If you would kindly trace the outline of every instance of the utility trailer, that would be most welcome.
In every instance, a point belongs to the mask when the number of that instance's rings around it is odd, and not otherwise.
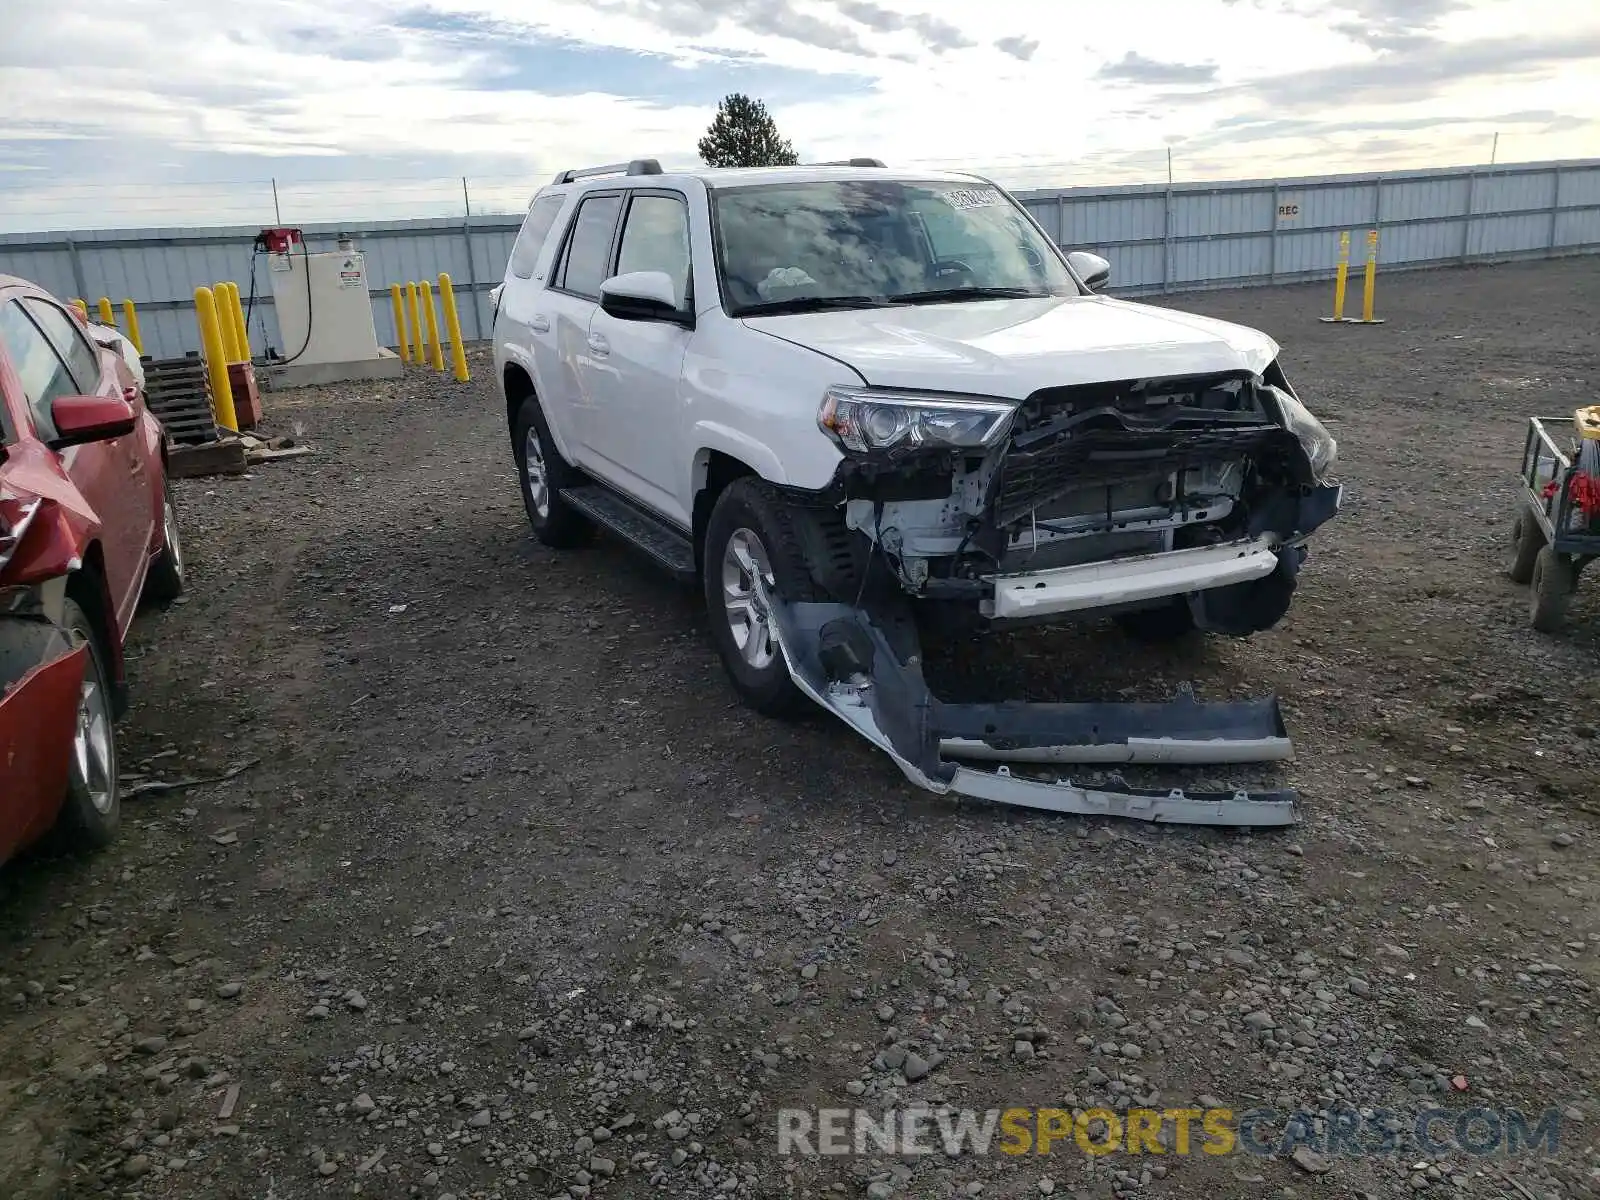
[[[1513,521],[1511,554],[1507,574],[1515,583],[1530,585],[1529,614],[1531,627],[1541,632],[1554,632],[1562,626],[1583,569],[1600,554],[1600,408],[1600,404],[1577,410],[1572,417],[1530,417],[1522,454],[1517,512]]]

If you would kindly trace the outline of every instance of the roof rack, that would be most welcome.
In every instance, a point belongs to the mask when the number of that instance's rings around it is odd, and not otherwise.
[[[886,164],[881,159],[866,157],[856,157],[851,159],[824,162],[813,164],[819,166],[838,166],[859,167],[886,168]]]
[[[636,159],[628,162],[611,164],[582,169],[570,169],[557,174],[553,183],[559,185],[569,183],[579,179],[611,174],[624,174],[628,176],[638,176],[659,175],[663,173],[660,163],[655,159]]]

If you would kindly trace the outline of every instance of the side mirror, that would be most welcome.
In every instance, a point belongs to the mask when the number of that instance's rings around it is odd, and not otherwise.
[[[621,320],[662,321],[691,325],[694,318],[679,307],[672,280],[664,271],[637,271],[617,275],[603,282],[600,289],[600,306],[608,314]]]
[[[112,440],[127,435],[134,430],[137,418],[133,406],[124,398],[99,396],[61,396],[52,401],[51,418],[57,435],[50,444],[58,450],[70,446]]]
[[[1111,265],[1108,260],[1098,255],[1083,251],[1072,251],[1067,256],[1070,266],[1091,291],[1098,291],[1109,282],[1111,274]]]

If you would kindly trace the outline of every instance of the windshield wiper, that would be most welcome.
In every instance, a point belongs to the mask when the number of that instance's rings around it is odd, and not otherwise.
[[[762,302],[743,306],[736,312],[739,317],[810,312],[840,309],[857,309],[883,307],[886,302],[881,298],[863,295],[823,296],[799,297]]]
[[[1036,289],[1020,287],[982,286],[967,286],[944,289],[937,289],[900,294],[890,297],[893,302],[910,304],[952,302],[980,299],[1025,298],[1041,298],[1050,296],[1055,293]]]

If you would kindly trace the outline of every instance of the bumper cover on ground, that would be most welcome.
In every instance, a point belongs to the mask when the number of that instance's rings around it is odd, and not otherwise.
[[[772,613],[778,640],[791,676],[802,691],[892,757],[907,779],[932,792],[964,795],[997,803],[1078,814],[1120,816],[1166,823],[1283,827],[1296,822],[1296,795],[1292,790],[1204,792],[1123,787],[1081,787],[1066,778],[1034,779],[1015,774],[1004,764],[990,771],[945,760],[944,755],[1036,762],[1209,763],[1276,761],[1289,757],[1290,746],[1275,699],[1230,703],[1202,703],[1187,695],[1169,704],[947,704],[932,696],[924,682],[915,627],[906,616],[887,616],[839,603],[774,603]]]

